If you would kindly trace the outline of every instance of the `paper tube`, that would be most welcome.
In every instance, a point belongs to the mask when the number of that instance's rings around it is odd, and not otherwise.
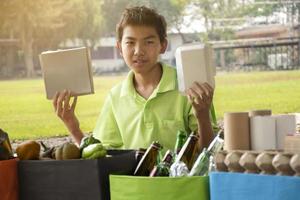
[[[290,114],[286,114],[284,115],[275,115],[276,119],[276,129],[277,145],[276,145],[278,149],[282,149],[284,148],[284,144],[285,136],[287,135],[291,135],[296,133],[296,122],[295,115]]]
[[[249,113],[249,117],[260,116],[267,116],[272,115],[272,110],[265,109],[267,110],[251,110]]]
[[[250,118],[250,128],[251,148],[253,150],[267,150],[276,149],[276,118],[272,116],[256,116]]]
[[[250,148],[249,124],[249,121],[248,112],[233,112],[229,113],[225,113],[224,116],[224,149],[227,150],[249,150]]]

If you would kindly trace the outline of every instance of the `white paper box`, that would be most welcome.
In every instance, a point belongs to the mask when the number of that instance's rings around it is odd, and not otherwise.
[[[80,48],[77,48],[65,50],[51,51],[43,52],[40,56],[40,61],[42,68],[43,75],[45,86],[47,99],[52,99],[56,91],[62,91],[65,89],[71,90],[74,94],[79,95],[89,94],[94,93],[93,80],[92,78],[90,54],[88,49],[84,47]]]
[[[287,135],[291,135],[296,133],[296,122],[295,115],[291,114],[284,114],[280,115],[275,115],[276,119],[276,129],[277,145],[277,149],[282,149],[284,148],[284,144],[285,136]]]
[[[214,77],[216,74],[216,69],[214,64],[213,55],[213,50],[210,45],[198,44],[189,45],[178,47],[175,54],[176,60],[177,71],[178,85],[179,91],[183,93],[187,89],[196,81],[200,83],[208,82],[214,89],[215,85]]]

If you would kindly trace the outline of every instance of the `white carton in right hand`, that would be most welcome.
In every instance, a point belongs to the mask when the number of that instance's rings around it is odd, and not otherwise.
[[[216,70],[213,58],[213,50],[211,46],[207,44],[200,44],[198,43],[196,44],[185,45],[177,48],[175,55],[176,59],[177,71],[178,87],[180,92],[184,93],[186,89],[187,89],[196,81],[200,83],[200,84],[206,82],[214,88],[215,84],[214,76],[216,75]]]

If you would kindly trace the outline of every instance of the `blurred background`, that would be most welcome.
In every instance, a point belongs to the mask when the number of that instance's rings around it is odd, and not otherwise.
[[[51,102],[46,100],[41,70],[38,56],[42,51],[72,48],[82,46],[88,46],[91,50],[95,89],[96,93],[92,95],[79,97],[76,112],[81,122],[81,127],[84,132],[92,132],[106,95],[111,87],[123,80],[128,69],[115,47],[115,28],[122,12],[128,6],[144,5],[154,8],[166,18],[168,25],[168,35],[169,45],[165,54],[161,55],[161,60],[171,64],[176,67],[174,53],[177,47],[187,43],[200,42],[209,42],[213,45],[217,71],[214,103],[218,118],[221,122],[224,113],[230,111],[247,111],[253,109],[270,109],[275,113],[287,113],[300,112],[300,39],[300,0],[122,0],[0,0],[0,127],[9,133],[13,139],[18,139],[59,136],[68,134],[62,123],[56,116],[53,110]]]
[[[197,42],[211,42],[215,50],[216,63],[219,70],[286,70],[299,68],[300,1],[294,0],[288,1],[268,0],[161,0],[27,0],[0,0],[0,79],[42,76],[38,56],[42,51],[87,46],[91,48],[93,68],[95,75],[121,72],[127,69],[115,46],[115,26],[124,8],[129,6],[144,5],[154,8],[166,18],[168,25],[168,32],[169,46],[166,53],[162,56],[162,60],[171,64],[175,65],[174,52],[177,47],[185,43]]]

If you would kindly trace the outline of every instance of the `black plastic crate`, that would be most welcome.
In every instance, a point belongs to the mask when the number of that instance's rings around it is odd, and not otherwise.
[[[19,187],[19,196],[20,200],[98,200],[96,199],[105,200],[110,200],[109,183],[109,174],[115,174],[132,175],[136,166],[135,151],[131,150],[111,150],[107,153],[114,156],[99,159],[97,160],[86,160],[82,159],[74,160],[37,160],[19,161],[18,165]]]

